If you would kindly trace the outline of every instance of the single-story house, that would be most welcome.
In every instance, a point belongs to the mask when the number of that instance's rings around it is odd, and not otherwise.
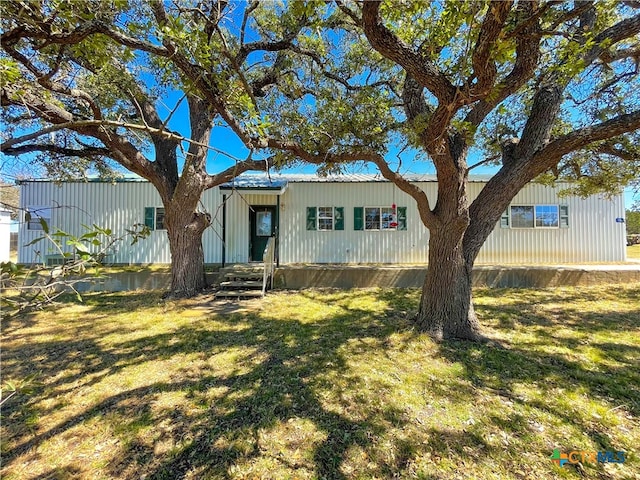
[[[319,264],[426,264],[428,257],[428,231],[420,221],[414,200],[380,176],[357,174],[324,177],[303,174],[245,175],[230,183],[208,190],[201,199],[202,208],[212,215],[213,223],[203,236],[205,262],[209,264],[229,264],[259,261],[268,237],[276,237],[277,259],[280,264],[312,263]],[[566,185],[550,186],[530,184],[516,196],[480,252],[478,264],[514,264],[619,262],[626,260],[623,196],[618,194],[610,198],[595,196],[585,198],[558,195]],[[137,223],[145,223],[152,231],[150,237],[133,245],[124,241],[113,255],[112,262],[122,264],[161,264],[170,262],[169,244],[164,227],[164,211],[159,196],[151,184],[141,179],[128,178],[112,182],[96,181],[71,181],[59,183],[37,180],[20,182],[22,208],[31,213],[29,221],[22,224],[19,236],[19,263],[30,263],[43,260],[54,253],[41,243],[28,245],[31,240],[42,234],[39,216],[52,226],[73,234],[82,234],[83,224],[111,228],[117,235]],[[435,176],[417,175],[410,179],[424,190],[434,205],[437,192]],[[489,179],[475,176],[469,183],[470,197],[474,198]]]

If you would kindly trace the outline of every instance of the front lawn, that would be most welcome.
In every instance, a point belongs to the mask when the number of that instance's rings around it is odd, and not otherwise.
[[[389,289],[282,292],[242,304],[210,305],[205,299],[165,303],[159,293],[133,293],[86,296],[84,305],[69,304],[4,323],[2,334],[2,384],[17,386],[19,392],[4,402],[2,416],[2,479],[155,479],[369,479],[408,478],[431,479],[543,479],[566,478],[631,479],[640,478],[640,284],[537,290],[476,290],[476,304],[485,332],[495,342],[481,345],[459,342],[436,343],[413,329],[410,319],[417,307],[419,291]],[[601,451],[626,452],[624,464],[584,462],[559,468],[550,458],[555,448],[561,453]]]

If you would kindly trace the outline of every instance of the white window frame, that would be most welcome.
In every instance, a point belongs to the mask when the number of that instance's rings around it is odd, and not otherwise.
[[[501,228],[522,229],[536,229],[549,230],[561,228],[561,225],[568,227],[568,206],[556,204],[518,204],[509,206],[508,226],[504,224],[505,215],[502,216],[501,221]],[[531,208],[533,213],[532,224],[531,226],[515,226],[514,224],[513,209],[518,207],[527,208]],[[550,207],[554,207],[556,220],[554,225],[543,225],[539,224],[539,220],[541,217],[539,214],[538,209],[548,208]]]
[[[316,227],[317,231],[333,231],[335,228],[335,222],[334,207],[322,206],[318,206],[317,209]],[[323,214],[320,212],[323,211]],[[325,228],[328,226],[329,228]]]
[[[154,230],[166,230],[165,223],[165,208],[163,207],[155,207],[154,224]],[[159,222],[159,211],[161,211],[161,222]],[[162,227],[158,227],[158,223],[161,223]]]
[[[50,227],[51,223],[51,206],[28,206],[26,209],[30,216],[30,220],[28,221],[24,220],[27,224],[27,230],[34,231],[43,231],[43,227],[40,221],[42,218]]]
[[[395,221],[396,225],[392,227],[388,224],[392,223],[390,219],[385,220],[385,215],[393,215],[394,210],[392,207],[384,206],[364,206],[363,209],[363,231],[398,231],[397,208],[395,214],[396,216]],[[378,210],[377,220],[378,228],[368,228],[367,214],[367,210],[373,210],[376,209]]]
[[[535,228],[542,228],[546,229],[553,228],[559,228],[560,224],[560,210],[559,205],[555,204],[544,204],[540,205],[535,205],[534,210]],[[554,206],[555,210],[555,225],[538,225],[539,221],[538,208],[547,209]],[[540,222],[543,222],[545,217],[544,213],[543,211],[540,217]]]

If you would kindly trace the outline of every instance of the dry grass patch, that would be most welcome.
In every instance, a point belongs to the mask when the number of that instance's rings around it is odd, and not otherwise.
[[[326,479],[414,478],[429,479],[534,479],[573,478],[628,479],[640,477],[640,460],[636,451],[640,441],[640,284],[539,290],[476,290],[476,306],[486,334],[497,342],[492,345],[457,342],[436,343],[413,329],[410,319],[417,306],[419,291],[390,289],[282,292],[232,308],[208,308],[202,301],[164,302],[158,293],[135,293],[86,296],[84,304],[67,303],[60,307],[16,319],[3,326],[3,383],[30,379],[32,390],[21,391],[3,404],[2,433],[3,479],[67,478]],[[627,451],[627,461],[620,465],[588,464],[558,468],[548,459],[554,449]]]

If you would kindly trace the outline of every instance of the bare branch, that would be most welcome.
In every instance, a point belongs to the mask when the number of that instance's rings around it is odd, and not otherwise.
[[[440,225],[441,221],[431,210],[430,203],[426,194],[423,190],[409,181],[400,174],[391,170],[388,164],[381,155],[373,155],[370,160],[377,166],[383,176],[388,180],[394,183],[400,189],[412,197],[416,201],[421,220],[426,227],[431,229]]]
[[[246,27],[248,19],[250,15],[259,5],[259,0],[252,0],[249,4],[245,10],[241,27],[240,41],[240,45],[244,45],[244,41],[246,32]]]
[[[606,48],[628,38],[640,34],[640,14],[630,18],[627,18],[608,28],[594,38],[595,45],[588,53],[585,57],[585,65],[590,65],[596,59],[602,55]]]
[[[352,10],[341,0],[335,0],[336,5],[338,6],[340,10],[348,16],[352,20],[355,25],[360,26],[362,25],[362,20],[358,15],[357,13]]]
[[[94,147],[90,147],[79,149],[66,148],[50,144],[31,144],[14,147],[2,148],[2,154],[15,156],[27,153],[38,152],[44,152],[57,154],[74,157],[92,157],[97,156],[112,157],[111,153],[107,148]]]
[[[473,75],[479,81],[474,89],[479,92],[483,92],[491,87],[497,74],[497,69],[494,62],[491,59],[491,53],[501,33],[509,13],[513,5],[511,1],[495,0],[490,3],[478,36],[474,51],[472,55]]]
[[[481,166],[495,161],[499,159],[501,155],[494,155],[476,163],[468,167],[467,170],[468,172],[476,168]]]
[[[625,161],[629,162],[633,161],[637,159],[637,155],[634,153],[620,148],[608,143],[603,143],[596,148],[597,152],[605,155],[609,155],[617,157]]]
[[[215,175],[208,175],[205,181],[205,189],[209,189],[232,180],[237,176],[247,171],[267,171],[273,164],[273,160],[272,158],[264,160],[251,160],[251,154],[248,159],[237,161],[235,165]]]
[[[537,21],[533,11],[533,2],[518,3],[518,13],[527,19],[522,23],[527,25],[520,29],[521,34],[516,39],[516,58],[513,68],[509,74],[475,105],[467,115],[465,121],[477,127],[491,111],[500,103],[519,89],[532,77],[540,57],[540,49],[539,44],[541,37]]]
[[[441,73],[434,63],[419,55],[387,28],[383,24],[379,14],[380,1],[368,1],[363,3],[363,29],[370,43],[379,53],[400,65],[419,82],[424,86],[443,104],[452,104],[456,96],[456,89],[442,72]]]
[[[592,8],[595,2],[589,1],[584,1],[582,2],[575,2],[578,6],[564,14],[559,17],[551,24],[550,29],[553,30],[572,19],[576,18],[582,15]],[[546,5],[553,5],[553,2],[550,2]]]
[[[36,132],[8,140],[0,144],[0,152],[15,145],[29,141],[50,133],[64,129],[68,129],[77,131],[87,127],[106,127],[123,128],[138,131],[143,131],[150,134],[154,134],[160,137],[180,143],[185,142],[208,149],[227,156],[235,161],[239,161],[240,159],[221,150],[201,142],[196,141],[178,134],[172,131],[154,128],[148,125],[143,125],[107,120],[80,120],[65,123],[61,123],[44,128]]]
[[[612,138],[625,133],[640,129],[640,110],[630,113],[621,115],[610,120],[604,122],[579,129],[555,139],[534,155],[531,164],[535,166],[536,170],[541,168],[539,165],[547,166],[541,172],[546,170],[556,163],[565,155],[595,142]]]
[[[111,38],[120,44],[126,46],[164,57],[168,57],[171,53],[167,48],[161,47],[149,42],[131,37],[112,29],[106,24],[99,20],[93,20],[81,24],[71,31],[58,33],[41,30],[36,30],[29,27],[18,27],[0,35],[0,43],[7,45],[13,45],[22,38],[27,38],[43,40],[46,42],[41,47],[52,44],[65,45],[70,45],[79,43],[91,35],[98,34],[103,34]]]

